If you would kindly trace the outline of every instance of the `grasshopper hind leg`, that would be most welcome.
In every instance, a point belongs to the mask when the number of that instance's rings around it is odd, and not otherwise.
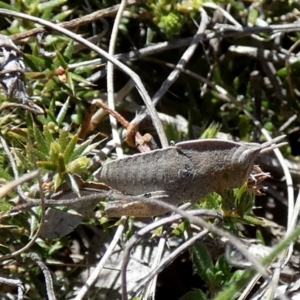
[[[131,216],[142,217],[150,217],[164,214],[170,210],[170,208],[166,208],[164,204],[166,202],[168,195],[163,191],[157,191],[153,192],[147,193],[135,196],[122,194],[120,193],[111,194],[110,201],[105,206],[105,210],[109,217]]]

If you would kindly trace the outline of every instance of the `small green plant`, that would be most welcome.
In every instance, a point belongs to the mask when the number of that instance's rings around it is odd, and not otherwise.
[[[170,1],[164,0],[157,1],[149,0],[148,5],[150,8],[153,15],[153,22],[168,36],[172,36],[179,33],[185,23],[187,19],[185,15],[197,11],[204,1],[178,1],[174,0]]]
[[[214,265],[212,257],[206,246],[202,243],[198,242],[190,248],[191,258],[193,262],[195,269],[197,273],[206,283],[208,287],[208,293],[204,295],[201,295],[202,299],[211,299],[221,290],[225,287],[230,286],[231,283],[240,278],[243,272],[241,271],[232,271],[232,267],[228,264],[223,255],[218,258]],[[194,299],[192,298],[182,298],[185,299]]]
[[[37,160],[36,165],[46,170],[55,172],[54,179],[54,190],[65,180],[68,182],[73,191],[78,193],[78,189],[72,175],[76,174],[80,175],[86,171],[91,161],[84,155],[84,152],[91,142],[89,140],[80,145],[77,144],[78,140],[78,135],[76,134],[72,136],[66,130],[60,130],[58,138],[55,139],[47,126],[45,126],[42,134],[36,126],[34,126],[34,135],[36,139],[35,148],[32,148]]]

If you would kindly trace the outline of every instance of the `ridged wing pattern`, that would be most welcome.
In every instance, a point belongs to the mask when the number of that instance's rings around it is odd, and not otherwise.
[[[175,147],[168,147],[170,148],[156,150],[149,153],[138,154],[133,156],[108,163],[104,165],[96,176],[99,180],[116,189],[126,194],[137,195],[149,192],[158,191],[172,191],[181,186],[187,181],[191,180],[191,174],[193,171],[193,166],[189,158],[185,156]]]

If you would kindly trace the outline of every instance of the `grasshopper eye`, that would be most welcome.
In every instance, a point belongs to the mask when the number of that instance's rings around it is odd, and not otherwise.
[[[248,167],[249,165],[254,163],[254,161],[257,157],[258,156],[261,149],[260,145],[256,144],[248,144],[244,145],[240,146],[242,147],[237,148],[232,157],[232,162],[235,163]]]
[[[259,149],[255,150],[247,150],[243,152],[239,158],[239,163],[244,164],[246,166],[250,165],[252,161],[253,163],[255,159],[256,158],[258,153],[259,153]]]

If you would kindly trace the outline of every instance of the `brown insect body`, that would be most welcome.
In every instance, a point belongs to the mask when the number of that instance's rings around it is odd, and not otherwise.
[[[138,154],[111,162],[104,165],[95,175],[98,180],[127,195],[137,196],[158,191],[164,191],[168,196],[161,200],[176,205],[186,200],[194,202],[213,192],[221,194],[227,188],[235,188],[241,186],[248,178],[253,168],[254,162],[262,150],[277,142],[278,138],[264,144],[248,143],[242,144],[224,140],[210,139],[182,142],[166,148],[144,153]]]

